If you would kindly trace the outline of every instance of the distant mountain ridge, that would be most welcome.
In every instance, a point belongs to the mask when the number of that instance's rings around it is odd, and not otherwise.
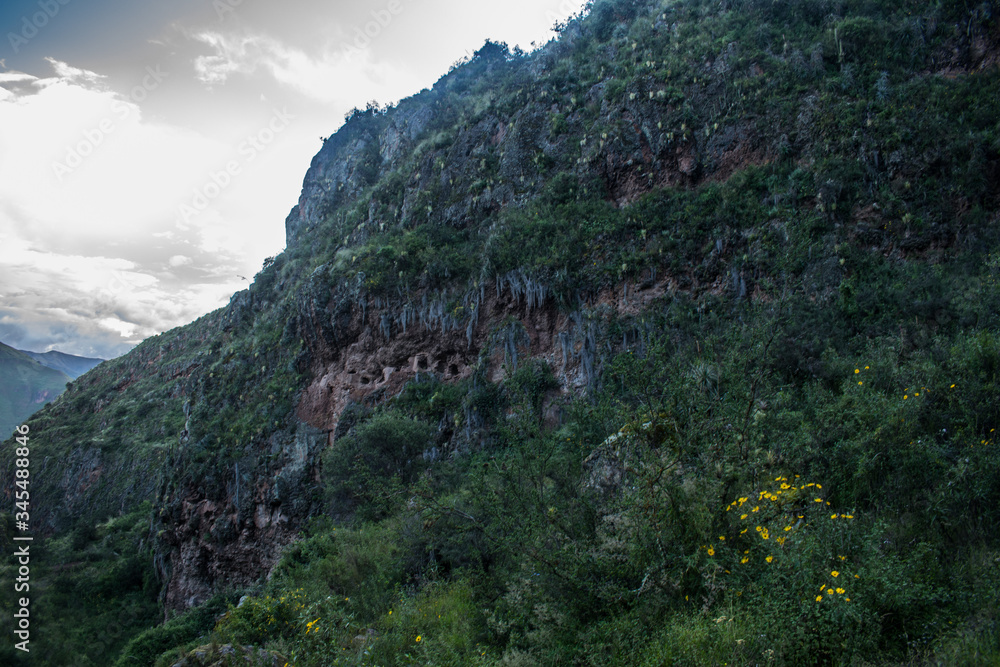
[[[8,437],[16,426],[46,404],[58,397],[65,389],[66,385],[71,379],[66,373],[43,365],[25,353],[0,343],[0,433]]]
[[[45,405],[54,400],[65,391],[67,384],[100,363],[102,360],[79,357],[56,351],[41,353],[21,351],[0,342],[0,434],[5,438],[20,424]]]
[[[43,353],[33,352],[25,350],[19,350],[44,366],[64,373],[74,380],[104,361],[103,359],[82,357],[68,354],[54,350]]]

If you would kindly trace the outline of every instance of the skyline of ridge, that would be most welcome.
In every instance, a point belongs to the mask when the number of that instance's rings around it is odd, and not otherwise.
[[[379,0],[334,7],[312,0],[300,0],[278,8],[239,0],[195,1],[145,7],[117,0],[90,3],[14,1],[0,9],[0,235],[5,251],[0,257],[0,338],[22,348],[59,348],[78,355],[114,358],[149,336],[189,322],[221,306],[251,280],[265,258],[283,251],[285,217],[298,199],[303,174],[324,138],[337,131],[347,111],[374,99],[389,104],[430,86],[454,63],[491,39],[529,50],[551,38],[553,22],[580,11],[584,3],[561,0],[507,4],[445,0]]]

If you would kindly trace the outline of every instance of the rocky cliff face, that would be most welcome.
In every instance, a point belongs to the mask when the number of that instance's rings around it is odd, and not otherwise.
[[[334,345],[322,338],[310,339],[310,381],[301,394],[296,413],[304,423],[335,433],[341,412],[352,403],[376,404],[395,395],[420,373],[432,374],[448,383],[471,377],[479,368],[487,368],[487,380],[500,383],[509,369],[528,359],[540,359],[554,369],[564,394],[581,392],[596,380],[597,338],[610,316],[634,315],[665,294],[678,291],[677,281],[668,276],[637,283],[628,282],[603,292],[574,312],[563,312],[550,300],[535,301],[516,287],[494,285],[482,291],[473,303],[474,314],[466,326],[458,326],[446,319],[420,318],[420,312],[406,329],[386,325],[388,305],[383,309],[358,309],[352,312],[347,325],[340,332]],[[506,323],[498,339],[496,327],[499,322]],[[432,312],[432,306],[425,304],[426,312]]]
[[[887,212],[844,204],[846,166],[820,164],[834,148],[859,164],[870,190],[899,186],[938,165],[941,157],[903,145],[888,151],[869,129],[879,116],[867,109],[841,134],[822,104],[849,90],[848,67],[863,58],[834,39],[835,15],[807,52],[763,35],[764,47],[717,39],[691,46],[676,10],[667,7],[642,16],[610,14],[586,30],[574,21],[559,40],[527,57],[490,44],[428,90],[389,109],[372,107],[355,113],[311,161],[298,202],[285,221],[287,249],[225,308],[179,331],[169,332],[87,375],[55,406],[40,416],[39,429],[49,428],[54,454],[41,475],[38,518],[49,532],[65,531],[75,519],[100,520],[147,500],[154,504],[158,567],[168,610],[195,606],[222,584],[247,584],[267,574],[282,548],[319,507],[319,454],[334,438],[347,405],[385,402],[421,373],[453,383],[475,376],[494,382],[529,357],[546,361],[561,385],[546,398],[546,418],[558,423],[561,398],[594,386],[609,351],[645,336],[641,320],[624,329],[610,327],[611,319],[638,316],[665,294],[766,301],[765,279],[779,269],[771,248],[788,242],[790,223],[769,212],[788,200],[816,214],[816,234],[841,225],[847,237],[890,255],[945,247],[956,239],[929,226],[899,237],[885,230]],[[565,226],[599,226],[598,214],[616,218],[615,232],[590,231],[580,255],[558,263],[538,257],[534,268],[492,265],[500,241],[519,243],[513,216],[536,214],[532,206],[547,201],[544,213],[572,213]],[[655,190],[686,194],[777,160],[795,161],[795,171],[765,187],[749,186],[680,202],[690,213],[655,209],[633,224],[630,207]],[[928,57],[933,71],[976,70],[996,61],[996,28],[969,23],[967,33],[948,38]],[[832,304],[847,273],[842,258],[812,256],[801,270],[810,299]],[[446,261],[431,272],[430,265],[460,236],[469,267],[459,276]],[[573,294],[569,271],[591,261],[601,272],[587,288]],[[475,419],[464,419],[465,431],[445,434],[449,447],[460,448],[474,440]],[[766,103],[774,85],[793,76],[778,108]],[[760,219],[739,228],[729,222],[751,205]],[[701,207],[720,212],[701,226],[685,224]],[[984,174],[997,174],[996,152],[980,151]],[[613,259],[622,247],[643,262],[638,268]],[[983,186],[982,198],[997,197],[996,178]],[[737,199],[741,190],[767,192],[753,201]],[[824,77],[839,70],[841,78],[824,92]],[[574,208],[585,189],[594,208]],[[934,31],[923,24],[920,38],[929,44]],[[651,229],[669,214],[678,219]]]
[[[574,39],[572,34],[526,61],[514,64],[481,56],[441,79],[434,88],[387,111],[358,112],[316,155],[306,175],[300,200],[285,222],[289,249],[320,233],[332,214],[354,205],[361,207],[361,217],[347,232],[345,248],[387,227],[425,223],[462,229],[537,197],[555,166],[569,165],[579,181],[597,180],[615,204],[623,207],[652,189],[664,186],[690,187],[709,179],[724,179],[738,168],[765,163],[778,153],[783,136],[748,119],[714,131],[680,124],[676,132],[664,131],[664,118],[676,115],[679,105],[652,80],[631,83],[628,88],[609,94],[610,76],[575,95],[557,94],[547,75]],[[311,425],[335,431],[339,414],[347,404],[391,396],[419,372],[434,372],[449,382],[470,376],[497,322],[514,317],[526,333],[523,354],[544,358],[558,368],[566,391],[579,390],[593,379],[587,330],[594,325],[560,311],[540,287],[524,276],[505,276],[489,287],[448,291],[420,290],[403,298],[336,297],[312,310],[298,328],[310,351],[309,381],[296,414]],[[618,313],[639,312],[642,304],[677,288],[725,290],[728,279],[715,274],[704,284],[677,276],[651,276],[610,286],[581,307],[605,306]],[[477,77],[510,77],[522,85],[505,113],[485,101],[485,110],[455,108],[448,91],[466,89]],[[375,198],[357,202],[376,182],[394,178],[400,183],[393,205],[381,208]],[[704,64],[704,73],[727,73],[735,67],[736,45]],[[473,315],[464,320],[444,311],[444,304],[456,300]],[[588,133],[589,127],[608,128],[600,133]],[[425,204],[432,189],[434,204]]]
[[[291,249],[338,210],[355,204],[365,190],[396,172],[401,182],[399,204],[385,211],[370,201],[360,226],[408,225],[427,219],[439,224],[461,227],[483,220],[502,208],[522,204],[538,194],[556,167],[569,168],[583,183],[595,179],[606,188],[607,196],[621,207],[636,200],[644,193],[661,186],[691,187],[707,179],[723,180],[739,168],[771,161],[789,140],[779,128],[762,125],[753,117],[743,117],[737,123],[705,127],[686,122],[664,125],[682,115],[684,108],[717,103],[724,77],[747,77],[763,82],[764,70],[756,63],[740,63],[738,46],[732,43],[702,64],[700,71],[686,73],[693,83],[686,94],[651,77],[621,82],[610,73],[573,95],[557,88],[553,71],[573,45],[572,34],[524,60],[509,62],[502,56],[477,55],[472,61],[442,78],[435,87],[390,109],[357,112],[339,132],[327,139],[305,176],[301,198],[286,220],[286,242]],[[453,97],[490,78],[503,79],[510,86],[520,86],[502,106],[488,96],[477,105],[467,107]],[[602,55],[613,62],[621,46]],[[656,24],[660,31],[675,29],[662,20]],[[434,205],[427,205],[427,192],[434,190]],[[697,86],[699,75],[707,85]]]
[[[246,459],[242,472],[237,461],[230,470],[217,472],[225,475],[225,493],[220,496],[191,486],[172,497],[170,505],[161,512],[162,536],[166,558],[159,561],[160,574],[167,583],[163,597],[167,610],[185,609],[207,600],[217,587],[247,585],[259,579],[276,561],[283,547],[291,541],[315,501],[308,491],[314,485],[318,455],[327,442],[327,433],[299,423],[293,430],[274,433],[267,440],[267,452],[278,461],[264,474]]]

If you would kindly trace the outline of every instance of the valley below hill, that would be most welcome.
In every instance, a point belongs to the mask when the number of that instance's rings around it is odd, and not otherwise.
[[[15,428],[39,409],[56,398],[65,390],[67,383],[97,365],[101,360],[73,356],[54,351],[43,353],[21,351],[0,343],[0,413],[0,433],[7,439]]]

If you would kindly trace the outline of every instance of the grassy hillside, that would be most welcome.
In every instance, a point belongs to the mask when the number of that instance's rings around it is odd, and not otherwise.
[[[298,205],[286,221],[288,244],[225,309],[143,343],[133,353],[102,365],[31,420],[32,433],[45,434],[34,455],[39,524],[48,544],[37,568],[38,664],[209,665],[239,656],[275,665],[980,665],[1000,662],[1000,452],[995,433],[1000,424],[1000,187],[1000,12],[996,2],[604,0],[564,26],[559,40],[528,56],[491,42],[424,92],[391,108],[358,109],[312,161]]]
[[[41,364],[27,354],[0,343],[0,413],[0,431],[5,439],[10,436],[14,429],[42,406],[52,401],[65,390],[66,383],[71,379],[64,373]]]

